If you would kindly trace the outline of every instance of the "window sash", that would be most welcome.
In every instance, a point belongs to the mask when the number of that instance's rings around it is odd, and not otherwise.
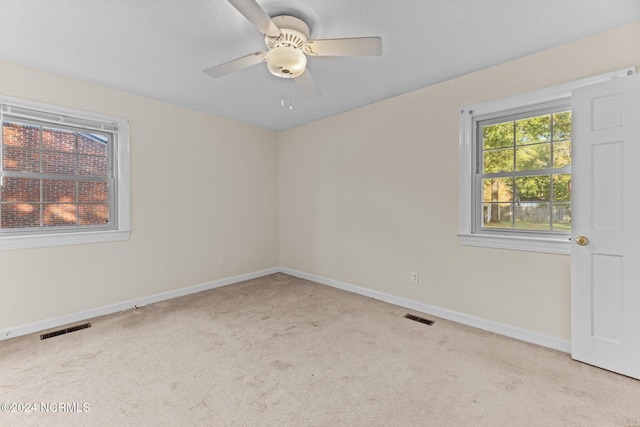
[[[483,217],[484,205],[491,202],[484,202],[483,180],[494,178],[514,178],[526,176],[535,176],[567,174],[571,174],[571,166],[567,165],[560,168],[549,168],[541,169],[504,171],[493,173],[483,173],[483,131],[484,127],[507,122],[514,122],[518,120],[557,113],[571,110],[570,99],[564,98],[542,104],[536,104],[510,110],[506,115],[504,111],[473,117],[473,142],[472,153],[474,161],[474,172],[472,176],[473,183],[472,208],[472,233],[480,233],[490,235],[501,235],[505,236],[516,235],[536,237],[555,237],[568,236],[571,232],[552,230],[553,218],[551,213],[549,220],[550,230],[530,230],[518,228],[495,228],[483,226]],[[552,212],[554,204],[552,189],[554,184],[550,182],[550,200],[540,203],[549,203]],[[513,200],[509,202],[503,202],[499,204],[510,205],[514,208],[520,203],[537,203],[535,202],[521,202]],[[514,140],[514,144],[503,148],[513,150],[514,167],[517,145]],[[551,138],[549,142],[553,151],[553,129],[551,126]]]
[[[87,232],[101,230],[114,230],[118,228],[117,202],[117,185],[115,177],[117,176],[117,164],[114,160],[115,154],[115,140],[118,129],[117,123],[111,122],[105,122],[62,114],[56,114],[4,104],[0,104],[0,185],[4,184],[5,177],[10,178],[40,179],[40,200],[36,203],[39,207],[40,217],[39,226],[16,228],[0,228],[0,236],[45,234],[65,232]],[[26,149],[40,153],[58,153],[74,155],[76,159],[76,171],[80,156],[86,157],[103,158],[107,160],[106,176],[78,175],[6,170],[4,170],[4,150],[3,131],[5,122],[40,127],[40,139],[38,143],[38,148]],[[76,182],[76,201],[68,203],[76,206],[76,225],[61,225],[43,226],[43,209],[45,205],[56,204],[52,202],[45,202],[42,197],[43,180],[60,180]],[[107,156],[79,154],[77,144],[73,153],[43,149],[42,142],[42,131],[46,128],[72,132],[76,133],[76,142],[78,133],[96,133],[106,135],[106,142]],[[77,186],[79,182],[103,182],[107,183],[108,224],[79,225],[78,218],[79,209],[81,205],[104,204],[97,202],[79,202]],[[1,202],[0,207],[0,216],[4,206],[10,206],[19,202],[12,203]],[[40,156],[40,170],[42,170],[42,156]]]
[[[514,122],[522,119],[551,114],[571,110],[571,104],[569,99],[563,99],[547,103],[541,105],[525,107],[516,110],[517,112],[509,114],[502,112],[473,117],[474,129],[473,140],[475,141],[473,154],[475,159],[475,173],[482,173],[482,156],[480,155],[483,151],[481,147],[482,143],[482,129],[485,127],[506,122]]]

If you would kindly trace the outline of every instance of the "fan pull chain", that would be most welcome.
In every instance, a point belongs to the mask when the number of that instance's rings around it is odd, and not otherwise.
[[[285,104],[283,92],[282,85],[281,88],[281,107],[284,108],[285,108]]]
[[[281,86],[281,103],[280,101],[281,107],[286,109],[286,105],[284,96],[284,92],[282,88]],[[288,108],[289,110],[293,110],[292,99],[292,95],[290,95],[289,100],[289,104]]]

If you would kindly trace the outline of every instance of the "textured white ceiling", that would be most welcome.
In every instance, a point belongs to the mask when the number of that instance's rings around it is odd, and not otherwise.
[[[28,65],[274,130],[283,130],[475,71],[632,22],[640,20],[640,1],[636,0],[322,0],[257,0],[270,15],[290,14],[305,20],[311,28],[311,38],[382,36],[384,53],[379,57],[310,57],[308,66],[322,94],[319,98],[306,99],[293,82],[272,76],[263,64],[217,79],[204,75],[204,69],[265,48],[262,35],[225,0],[0,0],[0,58]],[[281,96],[293,104],[293,110],[281,108]],[[548,64],[560,68],[564,64]]]

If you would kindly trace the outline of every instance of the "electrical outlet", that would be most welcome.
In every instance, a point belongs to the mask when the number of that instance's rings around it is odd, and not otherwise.
[[[418,272],[412,272],[411,275],[411,282],[416,284],[419,283],[419,276]]]
[[[224,257],[219,257],[218,261],[218,265],[221,266],[223,266],[225,262]]]

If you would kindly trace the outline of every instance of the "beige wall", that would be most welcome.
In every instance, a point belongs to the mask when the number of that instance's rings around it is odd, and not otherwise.
[[[570,256],[565,256],[460,246],[456,237],[458,214],[458,120],[461,107],[640,64],[640,23],[566,45],[284,132],[280,133],[280,266],[336,280],[566,340],[570,339]],[[420,285],[410,284],[410,271],[420,272]]]
[[[278,150],[277,133],[99,86],[0,61],[0,94],[130,119],[131,134],[131,188],[132,234],[129,241],[122,242],[0,252],[0,329],[17,326],[84,311],[146,296],[278,266]],[[227,261],[223,267],[216,265],[220,255]]]

